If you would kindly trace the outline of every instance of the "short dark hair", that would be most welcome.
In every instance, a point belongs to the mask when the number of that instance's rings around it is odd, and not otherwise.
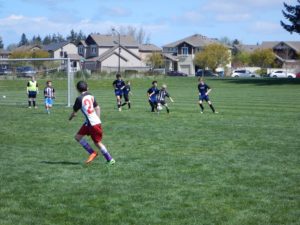
[[[154,85],[154,83],[158,83],[157,82],[156,80],[152,82],[152,85]]]
[[[120,78],[121,76],[121,74],[117,73],[116,76],[116,78]]]
[[[84,81],[79,81],[76,86],[78,91],[81,92],[87,91],[88,86],[86,82]]]

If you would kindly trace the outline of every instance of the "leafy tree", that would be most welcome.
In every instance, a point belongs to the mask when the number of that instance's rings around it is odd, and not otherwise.
[[[23,33],[21,37],[21,39],[18,46],[27,45],[29,44],[29,42],[25,34]]]
[[[221,44],[211,44],[206,46],[202,52],[200,52],[196,53],[194,61],[195,65],[199,66],[201,68],[205,68],[207,67],[213,70],[213,71],[220,66],[225,67],[229,62],[230,64],[230,54],[227,48]]]
[[[3,41],[1,35],[0,37],[0,49],[3,49],[4,47]]]
[[[272,49],[257,49],[251,54],[250,59],[251,65],[256,66],[263,68],[271,67],[273,65],[276,58],[276,57]]]
[[[6,49],[9,51],[12,51],[18,47],[17,44],[9,44]]]
[[[235,55],[233,55],[232,60],[232,66],[235,68],[239,67],[246,66],[250,65],[251,61],[251,54],[247,52],[243,51],[244,52],[239,52]]]
[[[299,4],[294,6],[284,3],[284,6],[286,11],[282,10],[282,12],[284,16],[291,24],[287,24],[282,21],[281,22],[282,27],[289,32],[292,33],[294,32],[300,34],[300,0],[297,0],[298,3]]]
[[[147,56],[146,61],[149,65],[150,64],[152,69],[162,67],[160,66],[164,65],[164,60],[161,54],[159,53],[152,53],[152,54]]]

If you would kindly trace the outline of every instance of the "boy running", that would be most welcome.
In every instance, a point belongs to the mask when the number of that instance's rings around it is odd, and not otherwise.
[[[151,112],[155,112],[155,109],[157,109],[157,94],[159,93],[159,89],[157,87],[157,81],[153,81],[152,83],[152,87],[149,88],[147,92],[149,103],[151,107]]]
[[[117,101],[118,110],[121,111],[121,100],[123,92],[123,90],[125,87],[125,82],[121,79],[121,75],[120,74],[116,74],[116,79],[113,83],[114,91],[115,89],[115,94]]]
[[[32,76],[30,81],[28,81],[27,86],[28,105],[28,108],[31,108],[31,102],[33,106],[35,108],[37,108],[36,103],[36,96],[38,93],[38,85],[37,81],[36,81],[34,76]]]
[[[123,95],[125,100],[125,104],[124,102],[121,106],[125,106],[126,104],[128,105],[128,109],[132,108],[131,107],[131,103],[129,99],[129,94],[133,94],[131,92],[130,80],[129,82],[128,80],[123,90]]]
[[[75,103],[73,107],[73,111],[68,119],[71,120],[75,117],[78,110],[81,110],[84,115],[86,119],[85,123],[82,126],[78,132],[75,136],[75,140],[79,142],[79,143],[90,155],[86,163],[92,162],[98,155],[97,151],[94,151],[87,141],[83,137],[86,135],[90,135],[96,147],[100,150],[102,154],[110,165],[114,164],[115,160],[111,156],[102,142],[102,136],[103,134],[101,125],[100,114],[100,108],[93,95],[88,92],[88,87],[87,83],[83,81],[79,81],[77,84],[77,89],[80,94],[76,99]]]
[[[50,114],[50,110],[52,107],[53,103],[53,99],[55,99],[55,90],[52,86],[52,81],[47,81],[46,84],[46,88],[45,86],[44,91],[45,105],[46,111],[49,115]]]
[[[199,78],[198,91],[199,89],[199,105],[201,109],[201,113],[203,113],[204,109],[203,104],[202,104],[204,99],[209,105],[213,113],[219,113],[217,112],[216,112],[210,100],[209,99],[209,95],[208,95],[211,91],[212,89],[205,83],[204,82],[203,78]]]
[[[172,98],[170,96],[166,89],[167,89],[167,87],[164,83],[164,85],[162,85],[162,89],[159,91],[157,99],[158,103],[157,109],[158,107],[158,109],[162,107],[163,105],[166,109],[168,114],[170,112],[165,98],[168,97],[172,103],[173,102],[174,102]]]

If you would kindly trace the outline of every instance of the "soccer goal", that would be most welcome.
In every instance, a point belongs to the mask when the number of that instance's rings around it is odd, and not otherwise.
[[[40,105],[43,101],[43,91],[46,85],[46,81],[51,80],[56,93],[55,105],[64,105],[70,107],[74,102],[76,95],[74,76],[79,67],[75,65],[80,63],[75,61],[70,58],[20,58],[18,59],[0,59],[0,105],[25,105],[27,100],[26,95],[26,89],[27,83],[33,75],[37,81],[39,88],[39,92],[37,99]]]

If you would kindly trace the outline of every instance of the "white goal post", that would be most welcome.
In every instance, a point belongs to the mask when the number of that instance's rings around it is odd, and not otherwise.
[[[6,65],[6,63],[11,63],[26,62],[49,61],[55,61],[64,62],[65,66],[64,65],[66,71],[67,77],[67,106],[70,107],[72,103],[72,102],[75,98],[74,93],[72,90],[74,90],[74,71],[72,70],[71,63],[72,58],[19,58],[15,59],[5,58],[0,58],[0,69],[4,70],[3,69],[1,66]]]

